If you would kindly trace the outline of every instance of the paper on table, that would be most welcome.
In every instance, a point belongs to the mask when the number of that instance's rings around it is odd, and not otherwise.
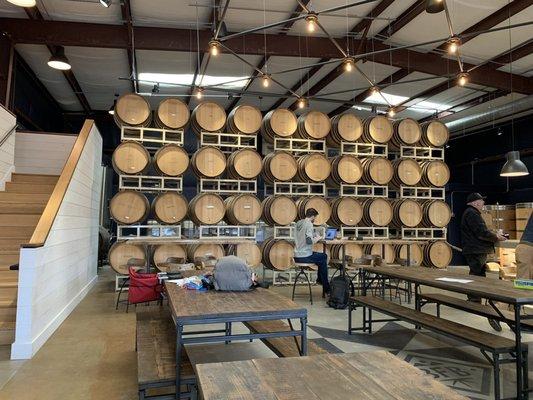
[[[435,280],[443,281],[447,282],[460,283],[469,283],[474,281],[472,280],[456,278],[443,277],[441,278],[436,278]]]

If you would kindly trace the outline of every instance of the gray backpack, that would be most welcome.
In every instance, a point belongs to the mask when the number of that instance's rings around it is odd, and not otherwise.
[[[243,260],[235,256],[226,256],[219,259],[216,264],[213,272],[215,289],[221,291],[247,291],[251,289],[252,285],[252,271]]]

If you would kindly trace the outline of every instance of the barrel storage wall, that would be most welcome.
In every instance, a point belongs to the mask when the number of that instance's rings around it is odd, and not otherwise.
[[[413,119],[390,120],[382,114],[362,119],[355,113],[349,112],[330,118],[320,111],[308,110],[298,116],[289,109],[276,109],[263,114],[257,108],[242,103],[228,112],[214,101],[203,101],[191,113],[180,99],[165,98],[153,112],[142,96],[127,94],[118,99],[115,120],[126,134],[113,155],[113,166],[121,182],[134,182],[122,187],[110,203],[111,215],[121,227],[131,227],[132,235],[169,235],[164,247],[145,246],[123,247],[113,259],[128,262],[126,252],[132,250],[132,258],[140,258],[139,249],[145,249],[145,259],[165,269],[166,257],[191,261],[204,256],[219,257],[228,252],[228,247],[171,245],[173,231],[198,237],[200,231],[219,237],[250,237],[250,233],[263,238],[261,247],[253,242],[229,248],[253,265],[261,263],[268,268],[284,271],[292,264],[292,226],[310,207],[320,211],[314,225],[323,234],[326,226],[336,227],[343,237],[363,239],[418,239],[427,244],[418,246],[411,253],[412,264],[440,267],[447,263],[442,247],[447,247],[445,230],[452,214],[444,199],[444,188],[450,176],[442,156],[448,133],[446,127],[437,121],[420,125]],[[402,263],[407,254],[405,247],[388,246],[385,257],[387,262]],[[198,183],[195,193],[183,195],[181,178],[185,173],[194,174]],[[135,132],[159,132],[172,141],[141,141]],[[353,244],[349,252],[354,255],[374,254],[378,248]],[[187,152],[183,147],[183,135],[193,135],[198,143],[195,150]],[[115,265],[116,272],[124,273],[124,265]],[[341,249],[334,247],[331,252],[338,255]],[[147,183],[153,177],[158,183]]]

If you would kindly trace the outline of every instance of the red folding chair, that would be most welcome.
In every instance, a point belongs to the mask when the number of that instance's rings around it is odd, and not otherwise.
[[[160,284],[157,274],[145,273],[140,273],[136,271],[136,268],[130,266],[129,271],[129,284],[128,297],[126,311],[127,313],[130,304],[136,304],[162,300],[162,284]]]

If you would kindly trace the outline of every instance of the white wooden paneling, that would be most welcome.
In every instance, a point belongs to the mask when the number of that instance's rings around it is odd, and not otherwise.
[[[96,281],[98,244],[99,211],[102,176],[101,162],[102,150],[102,138],[94,125],[44,246],[33,249],[26,248],[21,250],[17,315],[16,338],[11,354],[12,359],[27,359],[33,356],[83,298]]]
[[[11,133],[11,136],[4,142],[0,148],[0,190],[4,190],[5,182],[10,181],[11,174],[14,170],[14,156],[15,134]],[[0,106],[0,141],[2,141],[5,136],[9,134],[12,129],[16,124],[16,117],[4,108]]]
[[[22,132],[17,132],[15,136],[15,169],[19,173],[55,175],[59,176],[71,151],[77,136],[73,135],[46,134]]]

